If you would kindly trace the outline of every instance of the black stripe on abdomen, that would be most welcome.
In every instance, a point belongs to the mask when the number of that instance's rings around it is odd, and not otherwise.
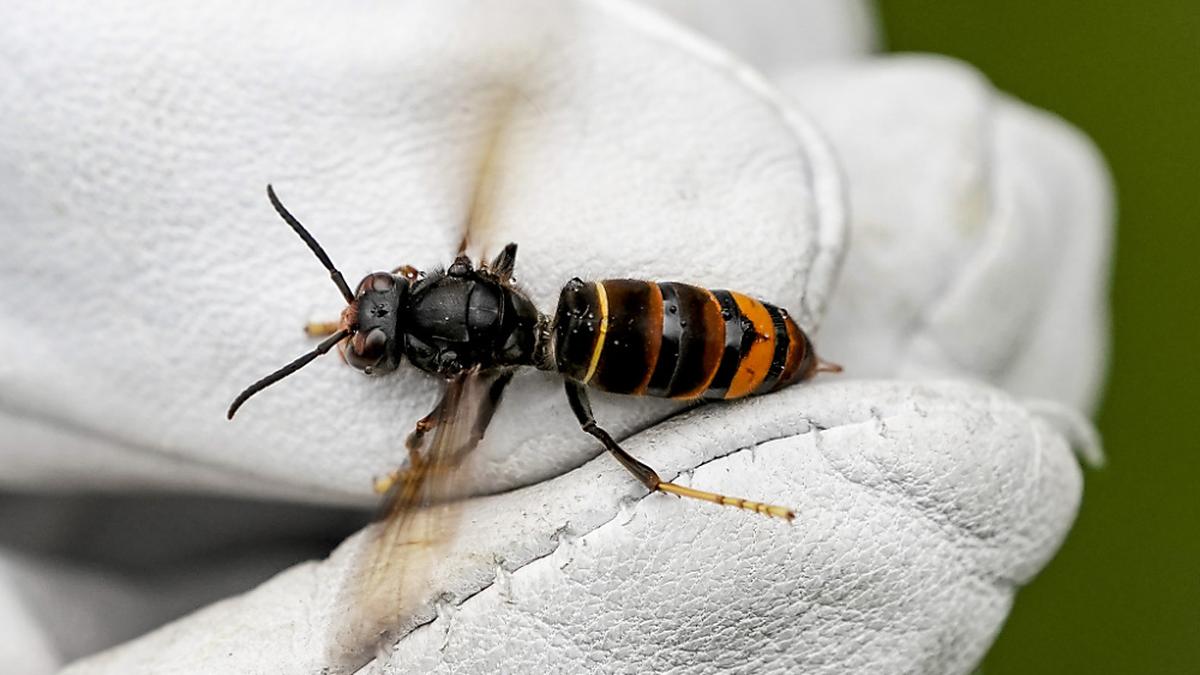
[[[662,318],[661,341],[656,365],[645,391],[646,395],[662,397],[668,396],[679,361],[678,357],[683,336],[679,307],[679,301],[674,284],[668,283],[656,284],[661,294],[662,304]]]
[[[723,339],[723,322],[720,308],[712,292],[704,288],[672,282],[679,302],[680,324],[682,331],[678,361],[668,393],[671,398],[692,399],[701,396],[707,388],[717,369],[724,346]]]
[[[787,319],[782,310],[772,304],[762,302],[771,318],[775,336],[773,357],[767,375],[761,384],[755,389],[754,394],[766,393],[774,389],[778,383],[786,365],[790,341],[787,323]]]
[[[717,371],[709,385],[706,397],[713,398],[723,398],[739,368],[741,361],[745,329],[742,315],[733,296],[726,290],[718,290],[712,292],[719,303],[723,320],[724,349]]]

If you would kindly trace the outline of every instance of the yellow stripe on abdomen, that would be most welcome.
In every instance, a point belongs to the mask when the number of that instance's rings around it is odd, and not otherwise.
[[[598,334],[595,341],[589,365],[583,380],[585,384],[591,380],[596,371],[604,345],[608,327],[608,310],[607,295],[602,282],[596,282],[594,286],[597,294],[598,307]]]

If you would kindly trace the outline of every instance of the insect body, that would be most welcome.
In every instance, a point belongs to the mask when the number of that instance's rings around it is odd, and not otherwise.
[[[788,508],[713,493],[663,481],[655,471],[629,454],[594,420],[587,387],[618,393],[682,399],[733,399],[764,393],[839,367],[819,361],[807,336],[782,309],[738,293],[681,284],[622,279],[587,282],[574,278],[563,287],[554,315],[543,314],[512,281],[517,246],[509,243],[490,264],[475,266],[461,251],[447,270],[424,274],[408,266],[365,276],[353,292],[321,247],[268,187],[271,204],[327,269],[347,303],[338,322],[309,325],[308,333],[327,337],[315,349],[243,390],[227,411],[230,419],[247,399],[337,346],[348,365],[373,376],[393,371],[406,362],[445,381],[440,400],[408,437],[406,465],[375,488],[386,493],[383,522],[346,585],[349,613],[330,657],[353,671],[369,657],[366,651],[395,637],[401,599],[418,597],[423,591],[421,571],[439,563],[434,548],[452,529],[453,476],[481,439],[516,369],[530,367],[562,374],[569,404],[583,430],[593,436],[649,489],[729,505],[788,520],[794,515]]]
[[[332,333],[315,350],[245,389],[227,411],[230,419],[248,398],[339,344],[346,363],[370,375],[394,371],[404,360],[449,382],[440,402],[418,425],[409,439],[409,472],[431,461],[420,452],[423,436],[438,425],[467,424],[472,430],[452,448],[430,448],[457,464],[482,436],[516,368],[533,367],[562,374],[569,403],[583,430],[595,437],[649,489],[730,505],[791,520],[791,509],[698,490],[662,481],[654,470],[632,457],[593,419],[586,386],[611,392],[683,399],[733,399],[764,393],[839,367],[819,361],[808,338],[784,310],[736,292],[706,289],[685,284],[622,279],[591,282],[573,279],[562,289],[554,317],[544,315],[512,281],[517,246],[509,243],[490,265],[475,266],[461,253],[447,270],[426,275],[408,267],[366,275],[353,293],[320,246],[267,187],[273,206],[325,265],[348,303],[339,322],[314,331]],[[484,382],[476,401],[463,398],[467,377]]]
[[[770,391],[810,376],[818,365],[807,337],[783,310],[733,291],[711,290],[679,283],[659,283],[622,279],[585,283],[575,278],[563,289],[553,324],[556,369],[570,379],[613,393],[691,399],[734,399]]]

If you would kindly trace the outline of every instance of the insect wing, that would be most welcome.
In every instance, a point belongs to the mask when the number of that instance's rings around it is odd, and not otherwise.
[[[470,253],[469,249],[475,249],[477,254],[483,255],[494,238],[491,229],[495,226],[494,217],[501,188],[504,167],[509,155],[509,135],[515,109],[522,95],[517,84],[510,83],[501,89],[489,112],[487,124],[482,136],[473,177],[473,183],[469,195],[458,254],[462,255]]]
[[[421,622],[414,612],[435,599],[427,581],[454,533],[460,509],[456,490],[466,458],[478,443],[500,397],[496,387],[507,383],[508,375],[481,374],[474,369],[447,382],[432,435],[410,452],[408,461],[385,496],[378,521],[371,525],[360,543],[339,603],[348,614],[334,638],[331,660],[352,670],[389,649],[396,639]]]

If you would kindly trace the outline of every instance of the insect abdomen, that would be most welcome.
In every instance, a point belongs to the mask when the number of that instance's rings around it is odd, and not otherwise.
[[[562,290],[555,318],[555,361],[560,373],[593,387],[617,393],[689,399],[700,398],[733,399],[773,390],[812,375],[817,361],[808,338],[783,310],[733,291],[711,290],[680,283],[620,279],[585,283],[575,279]]]

